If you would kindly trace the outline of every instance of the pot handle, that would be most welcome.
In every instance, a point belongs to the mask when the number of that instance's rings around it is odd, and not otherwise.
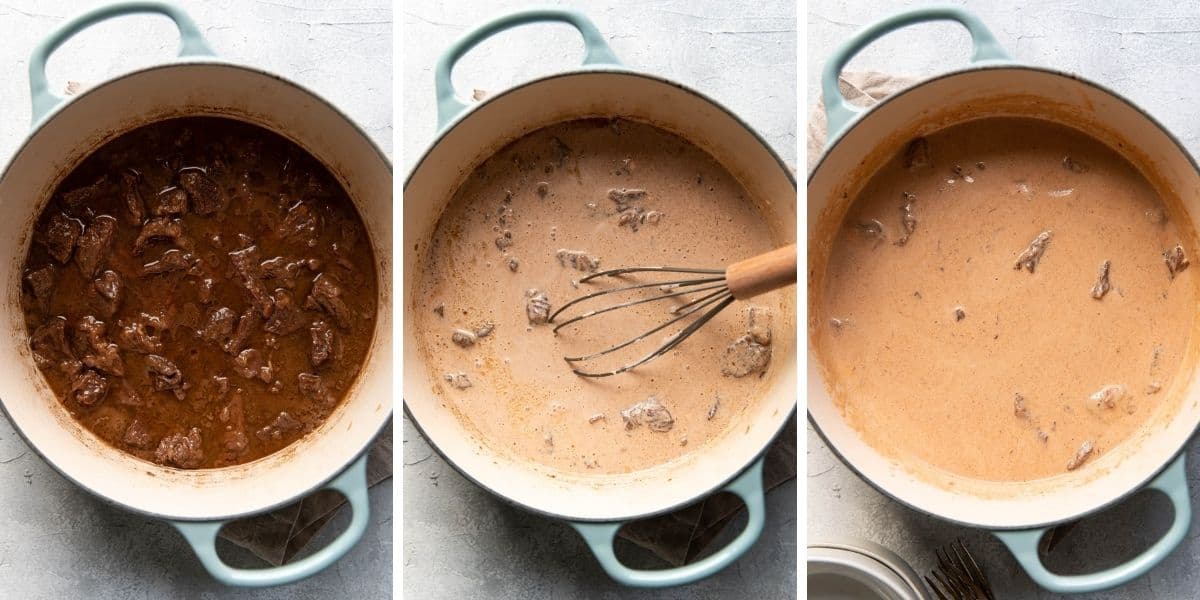
[[[1011,59],[980,19],[972,13],[958,6],[932,6],[903,11],[885,18],[859,31],[852,37],[834,49],[823,70],[821,78],[822,97],[828,124],[827,147],[864,109],[850,105],[841,94],[837,79],[848,62],[863,49],[884,35],[913,24],[934,21],[954,21],[963,25],[971,35],[974,51],[970,62],[993,61],[1007,61]]]
[[[328,567],[345,555],[361,538],[367,526],[369,513],[366,472],[367,454],[363,455],[338,476],[324,485],[321,489],[333,489],[345,496],[352,510],[352,519],[347,529],[328,545],[305,558],[277,567],[257,569],[241,569],[228,566],[219,557],[216,550],[216,541],[219,531],[228,521],[193,522],[169,521],[184,537],[191,546],[204,566],[213,577],[226,585],[246,587],[266,587],[292,583],[314,575]]]
[[[615,557],[613,544],[617,533],[624,522],[606,523],[569,522],[580,534],[609,576],[620,583],[628,586],[653,588],[677,586],[694,582],[715,574],[742,557],[759,538],[764,528],[765,514],[764,488],[762,482],[763,458],[759,457],[749,468],[721,490],[733,493],[741,497],[747,507],[748,521],[744,530],[728,545],[700,561],[679,567],[660,570],[637,570],[626,567]]]
[[[585,52],[583,65],[617,65],[621,64],[593,22],[581,13],[572,9],[553,7],[520,10],[496,18],[477,27],[464,35],[448,47],[437,61],[435,68],[435,87],[438,111],[438,129],[442,129],[468,107],[469,103],[456,94],[451,78],[453,67],[467,52],[484,40],[498,33],[522,25],[545,22],[563,22],[573,27],[582,35]]]
[[[1164,536],[1140,555],[1125,563],[1100,572],[1080,575],[1058,575],[1047,570],[1038,557],[1038,544],[1043,535],[1047,532],[1046,528],[1018,531],[997,531],[993,532],[1010,550],[1019,563],[1035,582],[1045,589],[1057,593],[1087,593],[1116,587],[1144,574],[1156,566],[1175,550],[1188,532],[1191,521],[1191,507],[1185,465],[1185,453],[1181,453],[1173,463],[1149,484],[1147,488],[1159,490],[1169,498],[1174,508],[1174,521]]]
[[[144,13],[161,14],[171,19],[178,28],[181,40],[179,57],[214,55],[193,20],[179,8],[169,3],[157,1],[129,1],[104,5],[78,15],[64,22],[35,47],[30,59],[29,72],[32,106],[32,123],[36,124],[56,106],[62,102],[63,98],[49,91],[45,68],[50,55],[71,37],[94,24],[116,17]]]

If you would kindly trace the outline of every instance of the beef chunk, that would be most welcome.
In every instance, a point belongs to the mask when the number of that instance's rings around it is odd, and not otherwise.
[[[634,202],[638,202],[642,200],[647,196],[647,192],[643,189],[634,189],[621,188],[617,189],[612,189],[608,190],[607,195],[608,199],[614,203],[618,212],[622,212],[628,209]]]
[[[240,352],[233,361],[233,371],[242,377],[249,379],[257,379],[269,384],[274,378],[274,368],[270,361],[264,358],[259,350],[251,348]]]
[[[303,428],[302,424],[285,411],[279,413],[271,423],[257,431],[256,435],[260,440],[267,441],[272,440],[279,441],[287,434],[299,431]]]
[[[454,387],[461,390],[472,387],[472,383],[466,373],[461,371],[459,372],[453,372],[444,374],[444,379]]]
[[[113,241],[118,223],[114,217],[107,215],[99,215],[86,229],[77,240],[76,263],[83,275],[88,278],[95,277],[107,256],[111,254]]]
[[[82,318],[75,328],[86,342],[87,349],[82,358],[84,365],[112,375],[124,376],[124,367],[117,344],[110,342],[105,336],[107,328],[106,324],[89,315]]]
[[[156,461],[165,465],[172,465],[177,467],[189,469],[198,467],[203,463],[204,457],[202,446],[201,432],[199,428],[193,427],[186,433],[176,433],[163,437],[156,449],[155,454]]]
[[[257,245],[250,246],[229,253],[232,262],[251,301],[263,317],[268,318],[272,315],[274,301],[262,281],[263,276],[259,262]]]
[[[530,324],[544,324],[549,322],[551,307],[550,302],[546,294],[536,289],[532,288],[525,291],[527,302],[526,306],[527,318]]]
[[[226,208],[227,200],[225,194],[219,185],[200,171],[195,169],[189,169],[179,174],[179,184],[188,194],[194,211],[198,214],[204,216],[211,215]]]
[[[145,206],[141,192],[140,187],[142,180],[141,172],[131,169],[127,169],[121,174],[122,192],[122,197],[131,222],[135,224],[140,224],[146,217]]]
[[[30,271],[24,276],[24,280],[31,292],[34,298],[42,302],[43,306],[50,298],[56,279],[56,275],[55,268],[51,265],[47,265],[37,269]]]
[[[93,282],[93,287],[97,293],[105,310],[106,316],[110,317],[117,311],[123,297],[124,284],[119,274],[111,270],[105,270]]]
[[[667,408],[663,406],[656,396],[651,396],[645,400],[639,402],[620,412],[627,430],[631,430],[643,425],[655,432],[668,432],[673,428],[674,420]]]
[[[212,301],[212,297],[215,290],[216,280],[210,277],[201,278],[197,283],[197,297],[201,304],[208,304]]]
[[[72,212],[78,213],[80,209],[86,206],[94,206],[101,197],[108,191],[109,181],[107,176],[102,176],[96,181],[89,185],[74,189],[66,192],[62,194],[62,199]]]
[[[239,316],[231,309],[227,307],[221,307],[208,312],[204,324],[196,333],[198,337],[206,341],[218,344],[223,347],[229,344],[232,337]]]
[[[284,257],[280,256],[263,261],[260,266],[264,279],[275,281],[279,285],[289,289],[294,288],[299,271],[301,267],[305,266],[306,261],[290,261]]]
[[[312,289],[305,303],[305,307],[311,309],[320,309],[327,313],[341,329],[349,329],[351,322],[351,314],[349,309],[342,298],[342,292],[338,283],[328,274],[322,273],[314,280]]]
[[[163,317],[141,313],[138,317],[120,326],[120,330],[117,335],[117,343],[122,349],[144,354],[151,354],[162,350],[163,343],[161,337],[169,328],[170,323]]]
[[[193,244],[187,236],[182,221],[165,217],[154,217],[146,222],[135,241],[133,249],[133,255],[141,255],[148,244],[154,240],[168,240],[174,245],[185,250],[192,250]]]
[[[180,216],[187,212],[188,198],[188,193],[182,189],[177,187],[169,187],[159,192],[156,198],[151,212],[154,216],[161,217]]]
[[[96,371],[88,369],[77,373],[71,383],[71,398],[84,407],[92,407],[102,400],[108,392],[108,379]]]
[[[772,351],[770,347],[755,340],[752,334],[748,333],[738,338],[726,348],[723,359],[722,374],[738,378],[753,374],[761,373],[765,371],[772,355]]]
[[[183,374],[173,361],[155,354],[148,354],[146,358],[147,371],[151,378],[153,386],[156,391],[170,391],[180,400],[184,400],[186,385],[183,380]]]
[[[289,208],[280,227],[279,236],[286,239],[296,239],[304,241],[311,247],[315,246],[319,235],[319,219],[305,202],[298,202]]]
[[[295,304],[290,293],[283,289],[276,289],[273,294],[274,309],[273,313],[264,326],[264,330],[281,336],[290,334],[304,327],[305,319],[301,309]]]
[[[322,320],[317,320],[310,325],[311,345],[310,359],[315,369],[330,359],[335,361],[341,359],[341,348],[334,328]]]
[[[465,329],[457,328],[451,332],[451,340],[460,347],[467,348],[474,345],[478,338],[474,332]]]
[[[83,224],[78,220],[61,213],[56,213],[50,218],[41,241],[51,256],[61,264],[65,264],[70,258],[78,240],[83,231]]]
[[[164,252],[159,259],[143,265],[139,271],[139,276],[143,277],[169,273],[179,271],[185,271],[191,268],[195,261],[195,257],[191,254],[177,249],[171,249]]]
[[[142,449],[148,449],[152,443],[152,438],[144,423],[138,419],[135,418],[126,429],[122,439],[123,443],[135,448]]]
[[[51,318],[45,323],[35,329],[31,335],[30,346],[35,362],[42,368],[49,368],[58,366],[63,360],[72,359],[74,356],[66,340],[66,317],[56,316]]]
[[[301,373],[297,375],[298,387],[303,397],[326,406],[331,406],[335,401],[334,397],[325,387],[320,375],[308,373]]]
[[[560,249],[556,253],[556,257],[562,266],[573,268],[580,271],[587,272],[594,271],[599,268],[600,263],[600,259],[591,255],[584,251]]]
[[[253,333],[262,323],[262,318],[255,309],[249,308],[241,314],[234,333],[223,346],[224,351],[232,355],[236,355],[244,349]]]

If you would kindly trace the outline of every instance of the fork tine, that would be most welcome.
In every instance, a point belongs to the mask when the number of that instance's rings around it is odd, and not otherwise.
[[[957,543],[965,558],[964,565],[975,581],[982,592],[988,600],[995,600],[988,578],[964,544],[963,544],[960,538]]]
[[[948,593],[956,597],[961,598],[965,595],[963,591],[958,586],[951,582],[951,581],[947,574],[941,571],[935,570],[933,573],[934,577],[944,586]]]
[[[924,579],[927,585],[934,593],[937,597],[938,600],[952,600],[942,593],[942,591],[935,582],[931,580],[929,576],[924,576],[923,580]]]

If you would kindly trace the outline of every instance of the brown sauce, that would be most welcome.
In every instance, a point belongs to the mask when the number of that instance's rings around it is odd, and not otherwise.
[[[813,318],[814,338],[835,397],[847,421],[875,448],[900,462],[924,464],[965,477],[997,481],[1026,481],[1084,468],[1147,425],[1168,402],[1188,343],[1197,302],[1196,273],[1175,258],[1177,244],[1184,258],[1193,255],[1187,226],[1174,221],[1154,187],[1119,153],[1081,132],[1048,122],[1019,118],[989,118],[953,126],[917,141],[880,168],[858,196],[835,240]]]
[[[371,341],[377,307],[375,264],[370,241],[351,201],[331,172],[295,144],[265,129],[232,120],[213,118],[181,118],[154,123],[123,134],[92,153],[61,182],[35,224],[21,299],[34,357],[43,376],[70,414],[91,432],[118,449],[156,463],[181,468],[214,468],[250,462],[284,448],[314,429],[332,412],[359,372]]]

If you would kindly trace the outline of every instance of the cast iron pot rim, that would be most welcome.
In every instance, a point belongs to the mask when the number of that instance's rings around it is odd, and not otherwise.
[[[826,159],[850,132],[870,117],[871,112],[921,87],[941,80],[975,72],[995,70],[1029,70],[1065,78],[1098,90],[1125,104],[1141,115],[1164,134],[1192,166],[1193,170],[1200,172],[1200,167],[1178,138],[1149,113],[1122,95],[1103,85],[1066,71],[1047,67],[1014,63],[996,63],[973,65],[919,81],[876,102],[846,126],[836,137],[832,138],[809,174],[807,180],[809,184]],[[809,411],[808,420],[827,448],[853,473],[887,498],[915,511],[948,523],[964,527],[994,531],[1016,531],[1048,528],[1064,523],[1073,522],[1109,509],[1146,489],[1147,484],[1155,479],[1186,451],[1187,447],[1200,431],[1200,421],[1167,460],[1138,484],[1096,507],[1056,521],[1020,525],[998,526],[987,525],[949,518],[941,515],[929,508],[919,506],[897,497],[864,474],[837,449]]]
[[[0,174],[0,182],[6,178],[10,169],[34,137],[61,112],[95,91],[109,86],[130,77],[158,70],[194,66],[214,66],[238,69],[274,79],[297,90],[330,109],[347,123],[365,140],[391,172],[393,168],[390,160],[374,140],[354,121],[338,108],[308,88],[284,77],[255,67],[209,57],[179,59],[173,62],[135,69],[89,87],[78,94],[63,98],[61,102],[41,117],[26,135]],[[0,397],[0,411],[29,449],[43,461],[75,486],[108,503],[133,513],[161,520],[195,522],[230,521],[263,514],[289,504],[320,489],[344,471],[368,451],[375,439],[392,421],[393,408],[388,410],[387,415],[369,442],[346,462],[305,490],[288,499],[259,509],[203,518],[175,516],[152,511],[115,500],[99,493],[81,483],[44,455],[25,433],[9,413],[4,401]]]
[[[667,78],[622,67],[593,67],[573,70],[539,77],[514,86],[487,98],[478,104],[467,107],[448,124],[436,131],[434,141],[427,146],[405,180],[406,190],[412,178],[443,139],[454,129],[492,101],[528,87],[558,78],[594,74],[615,74],[640,78],[667,85],[697,97],[724,113],[753,136],[775,161],[798,192],[798,188],[794,172],[757,131],[725,106],[697,90]],[[697,500],[721,491],[725,486],[743,473],[756,461],[763,457],[772,444],[796,413],[799,401],[793,403],[787,416],[759,451],[733,474],[684,501],[646,513],[613,518],[575,518],[518,502],[485,485],[448,457],[420,425],[404,401],[404,412],[407,419],[437,454],[461,475],[469,481],[510,505],[534,514],[559,520],[583,523],[598,523],[639,520],[669,513],[689,505]]]

